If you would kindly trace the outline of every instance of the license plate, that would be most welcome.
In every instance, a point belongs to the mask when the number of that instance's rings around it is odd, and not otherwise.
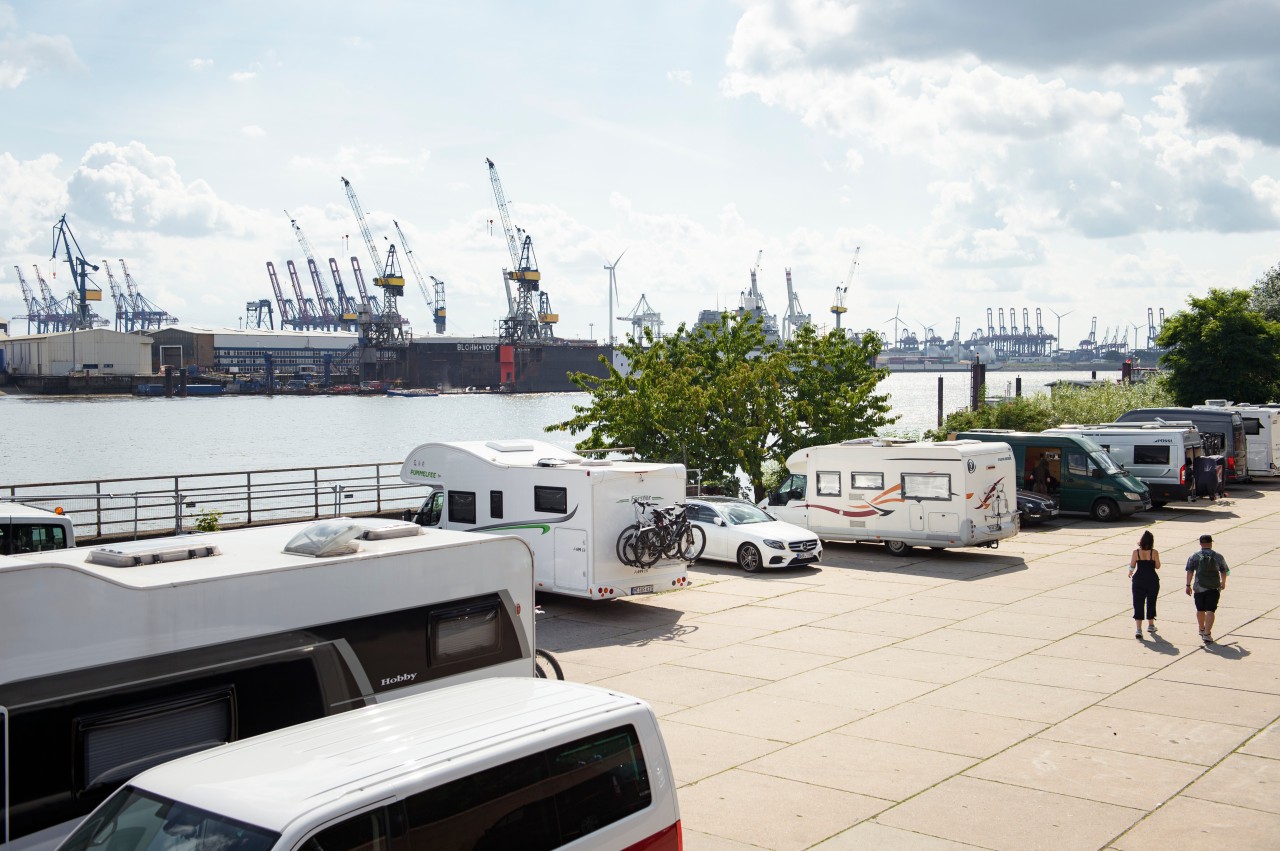
[[[644,585],[642,586],[633,586],[631,589],[631,595],[653,593],[653,585]]]

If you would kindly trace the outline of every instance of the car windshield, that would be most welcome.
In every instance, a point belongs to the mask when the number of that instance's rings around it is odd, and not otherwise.
[[[1103,451],[1091,451],[1090,456],[1096,465],[1106,473],[1111,474],[1120,472],[1120,469],[1113,460],[1110,455]]]
[[[752,503],[742,502],[722,504],[718,507],[720,511],[730,525],[742,525],[766,522],[771,522],[773,518]]]
[[[175,801],[160,797],[126,786],[115,793],[82,823],[59,847],[59,851],[85,851],[108,848],[112,851],[259,851],[268,851],[280,839],[278,834]]]

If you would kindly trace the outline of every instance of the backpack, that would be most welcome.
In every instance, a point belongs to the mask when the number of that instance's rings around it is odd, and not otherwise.
[[[1218,590],[1220,586],[1220,573],[1215,557],[1209,552],[1203,551],[1198,554],[1198,560],[1196,565],[1195,574],[1196,581],[1200,588],[1207,590]]]

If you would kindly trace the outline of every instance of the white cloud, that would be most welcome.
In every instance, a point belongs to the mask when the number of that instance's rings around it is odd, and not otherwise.
[[[431,151],[424,149],[414,152],[392,152],[380,146],[361,147],[357,146],[343,146],[331,155],[322,157],[294,155],[289,162],[290,167],[312,172],[330,181],[334,174],[340,173],[354,180],[370,169],[391,167],[410,168],[417,170],[424,168],[431,159]]]
[[[668,71],[666,75],[667,80],[687,87],[692,85],[693,81],[692,74],[689,70],[679,69]]]
[[[189,60],[187,66],[192,69],[198,71],[210,67],[214,64],[214,60],[206,58],[201,58],[197,57]]]
[[[240,131],[242,135],[253,138],[266,136],[266,131],[257,125],[247,125],[242,127]]]
[[[232,82],[242,83],[251,81],[257,77],[258,71],[237,71],[228,76]]]
[[[54,154],[46,154],[29,161],[20,161],[8,153],[0,153],[0,198],[5,199],[0,205],[0,250],[7,255],[25,253],[47,254],[49,245],[49,228],[67,206],[65,180],[57,174],[61,161]]]
[[[64,36],[48,36],[36,34],[29,34],[21,36],[9,35],[0,40],[0,89],[15,89],[33,74],[46,71],[68,71],[81,70],[85,67],[76,54],[69,39]]]

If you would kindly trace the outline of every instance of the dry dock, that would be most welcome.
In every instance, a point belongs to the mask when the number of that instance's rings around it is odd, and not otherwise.
[[[706,561],[693,566],[693,589],[606,604],[546,597],[538,626],[539,645],[558,653],[568,678],[616,688],[650,700],[659,715],[676,776],[687,849],[1120,849],[1138,851],[1184,848],[1274,849],[1280,846],[1280,489],[1279,483],[1236,487],[1224,501],[1142,514],[1110,525],[1071,519],[1026,530],[996,550],[917,551],[901,560],[869,545],[828,545],[821,567],[753,575]],[[1211,647],[1197,638],[1192,601],[1184,593],[1184,562],[1206,531],[1232,567]],[[1163,563],[1157,635],[1135,640],[1126,566],[1145,528],[1153,530]]]

